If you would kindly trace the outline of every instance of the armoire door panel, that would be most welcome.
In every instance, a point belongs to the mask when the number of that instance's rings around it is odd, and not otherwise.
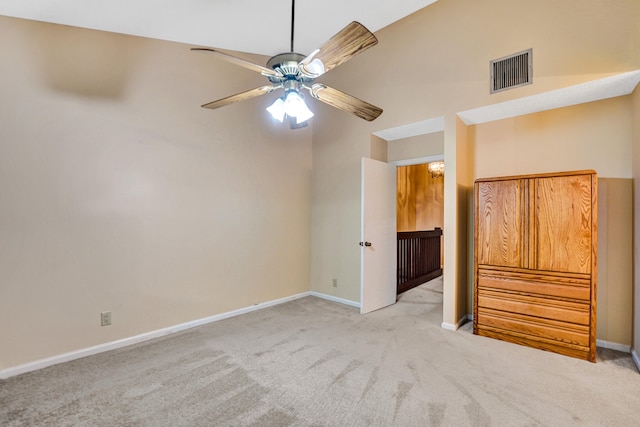
[[[536,268],[541,270],[570,272],[575,273],[591,273],[592,229],[592,199],[591,176],[586,175],[537,178],[535,188],[536,195],[535,202],[535,225]]]
[[[477,220],[483,224],[478,229],[477,237],[478,263],[498,266],[521,267],[521,208],[520,181],[496,181],[484,183],[477,192],[477,204],[479,215]]]

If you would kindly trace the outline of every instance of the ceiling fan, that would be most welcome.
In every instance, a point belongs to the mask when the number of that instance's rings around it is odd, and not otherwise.
[[[267,61],[266,68],[241,58],[209,48],[194,48],[190,50],[210,53],[222,59],[240,66],[260,73],[268,78],[270,84],[233,95],[202,105],[203,108],[216,109],[234,103],[270,93],[278,89],[284,89],[284,95],[271,104],[267,109],[276,120],[283,122],[287,117],[292,129],[307,126],[306,121],[314,115],[305,104],[301,89],[307,90],[313,98],[339,109],[353,114],[368,121],[374,120],[382,113],[382,109],[338,90],[316,82],[315,79],[377,43],[376,37],[361,24],[355,21],[349,24],[312,53],[307,56],[294,52],[294,28],[295,0],[292,0],[291,23],[291,51],[273,56]]]

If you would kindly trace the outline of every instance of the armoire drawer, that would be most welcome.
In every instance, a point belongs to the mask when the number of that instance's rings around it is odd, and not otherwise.
[[[480,290],[487,290],[502,291],[534,296],[541,296],[566,300],[584,301],[589,302],[591,297],[591,289],[590,278],[579,275],[563,275],[532,271],[500,269],[493,269],[489,268],[478,268],[478,286]]]
[[[589,347],[589,326],[584,324],[576,324],[539,317],[534,317],[516,313],[495,310],[487,308],[478,308],[478,326],[484,328],[490,328],[496,331],[511,331],[529,336],[533,339],[536,337],[579,346]]]
[[[582,325],[589,325],[590,321],[590,307],[588,302],[580,302],[554,299],[515,293],[490,290],[479,288],[478,293],[478,309],[489,309],[509,313],[519,314],[528,316],[532,318],[539,318]]]

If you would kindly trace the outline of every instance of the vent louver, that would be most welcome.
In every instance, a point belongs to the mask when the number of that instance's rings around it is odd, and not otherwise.
[[[532,83],[532,48],[524,51],[491,61],[490,64],[491,79],[490,86],[490,93],[498,92],[530,84]]]

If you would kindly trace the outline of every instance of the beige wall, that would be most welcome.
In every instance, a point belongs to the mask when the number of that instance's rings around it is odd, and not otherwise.
[[[627,347],[631,344],[632,309],[631,305],[632,245],[627,239],[632,228],[631,186],[627,179],[610,179],[631,177],[631,133],[632,129],[631,98],[626,96],[469,127],[476,141],[473,149],[476,153],[473,167],[477,178],[484,177],[569,170],[594,169],[599,173],[599,243],[598,312],[597,339]],[[472,290],[472,280],[469,285]]]
[[[488,177],[573,170],[592,169],[596,170],[599,176],[613,178],[631,178],[631,98],[626,96],[558,109],[468,127],[474,143],[471,148],[475,156],[471,163],[472,173],[476,179]]]
[[[342,112],[315,103],[315,111],[319,121],[332,123],[332,126],[314,126],[313,163],[312,196],[312,222],[311,233],[312,251],[311,276],[312,290],[318,292],[355,302],[360,301],[360,223],[361,157],[371,157],[370,132],[365,131],[367,124]],[[332,278],[339,280],[336,288],[332,287]],[[335,129],[344,129],[336,134]]]
[[[442,156],[444,153],[444,137],[443,132],[435,132],[389,141],[388,146],[388,161],[391,162],[429,157]]]
[[[445,245],[444,324],[453,325],[466,313],[471,221],[468,213],[471,184],[489,151],[472,144],[478,138],[456,118],[456,112],[540,93],[640,68],[640,4],[635,0],[542,0],[527,3],[525,19],[512,0],[442,0],[378,32],[378,45],[322,77],[323,82],[385,108],[382,116],[371,124],[312,100],[313,128],[293,132],[272,124],[262,110],[273,99],[266,97],[214,111],[201,110],[197,105],[265,83],[263,77],[188,51],[188,46],[0,17],[0,88],[4,101],[0,106],[0,297],[0,369],[308,290],[310,276],[311,289],[357,302],[360,297],[360,157],[381,156],[380,144],[371,143],[372,132],[436,117],[445,117]],[[488,60],[533,47],[534,85],[493,95],[488,92]],[[631,100],[602,101],[595,113],[587,106],[577,117],[607,117],[584,141],[611,144],[611,135],[621,135],[605,122],[632,114],[634,148],[640,144],[638,89]],[[593,168],[606,178],[640,177],[640,155],[633,149],[634,167],[627,165],[632,150],[615,141]],[[524,168],[574,167],[575,153],[551,155],[532,146],[533,160],[517,159]],[[581,135],[577,119],[550,114],[551,134]],[[99,328],[99,311],[113,311],[113,326]],[[636,291],[635,345],[638,349],[640,299]],[[503,145],[513,143],[514,128],[498,132]],[[491,161],[504,165],[499,156]]]
[[[309,254],[311,151],[311,129],[294,131],[270,123],[262,110],[271,99],[254,100],[213,111],[200,108],[199,104],[263,84],[264,77],[189,51],[190,46],[0,17],[0,94],[0,269],[0,370],[17,365],[300,293],[309,290]],[[112,311],[112,326],[100,327],[100,311]]]
[[[631,328],[632,319],[631,306],[632,248],[629,231],[633,228],[631,196],[631,133],[632,127],[631,98],[626,96],[497,121],[469,127],[470,149],[475,155],[471,165],[475,179],[510,175],[590,169],[595,169],[599,177],[599,233],[597,339],[628,348],[631,343]],[[470,273],[467,288],[472,296],[473,278]],[[467,311],[472,312],[472,298],[468,299]],[[473,250],[471,246],[467,257],[473,257]]]
[[[633,136],[632,142],[633,162],[633,169],[634,213],[634,294],[633,299],[634,303],[633,314],[633,349],[637,366],[640,371],[640,88],[636,88],[632,95],[632,114]]]
[[[445,179],[445,263],[443,322],[448,326],[455,325],[467,312],[470,257],[471,216],[467,215],[473,179],[483,174],[498,175],[508,168],[510,173],[524,173],[528,170],[569,169],[593,167],[606,177],[630,178],[629,100],[606,101],[593,112],[588,104],[574,114],[586,120],[594,115],[598,121],[589,126],[590,134],[582,134],[575,118],[561,116],[575,112],[557,111],[545,116],[556,123],[551,129],[561,135],[582,135],[580,143],[573,141],[576,152],[566,149],[557,152],[555,138],[539,141],[536,127],[526,128],[527,136],[536,143],[526,148],[527,157],[509,144],[515,131],[509,127],[499,130],[498,146],[484,139],[485,146],[469,144],[468,139],[477,139],[472,129],[458,122],[456,112],[549,91],[622,72],[640,69],[640,31],[635,18],[640,15],[640,3],[634,0],[618,0],[604,3],[596,0],[559,2],[548,0],[526,3],[526,14],[511,0],[488,0],[481,2],[442,0],[378,32],[379,44],[323,77],[325,82],[384,108],[383,116],[371,123],[363,123],[352,117],[318,106],[317,117],[332,126],[315,128],[313,137],[314,175],[313,180],[312,289],[355,300],[359,298],[359,252],[355,244],[360,229],[359,168],[360,156],[370,156],[365,142],[373,132],[437,117],[445,117],[444,154],[447,171]],[[534,84],[490,96],[488,61],[533,47]],[[626,122],[626,141],[611,141],[612,126],[606,123],[612,117],[615,123]],[[328,269],[333,269],[346,288],[331,289]],[[498,123],[503,126],[521,126],[522,122]],[[621,136],[620,131],[613,129],[613,136]],[[334,188],[339,178],[340,189]],[[507,149],[503,154],[497,146]]]
[[[598,248],[597,339],[611,343],[618,344],[627,349],[631,347],[632,336],[633,308],[633,235],[630,231],[633,227],[633,183],[631,179],[598,178]]]

